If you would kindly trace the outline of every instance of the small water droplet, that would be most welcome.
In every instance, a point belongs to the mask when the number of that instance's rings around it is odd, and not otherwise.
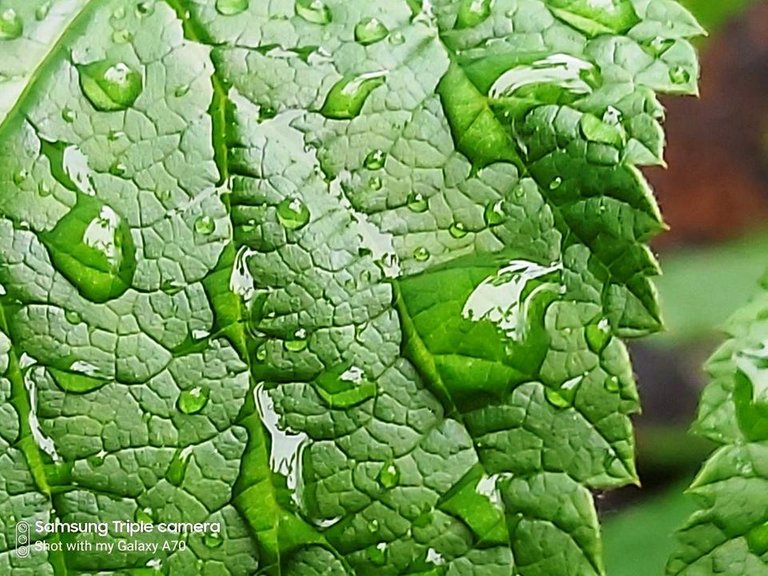
[[[310,212],[308,208],[302,201],[297,198],[287,198],[278,204],[277,209],[277,217],[282,226],[288,230],[294,231],[299,230],[307,225],[310,220]]]
[[[72,109],[68,107],[64,107],[61,112],[61,116],[63,120],[67,123],[72,123],[76,117],[76,113]]]
[[[355,118],[360,114],[365,103],[372,92],[385,83],[386,72],[380,71],[358,75],[347,75],[335,84],[330,90],[320,111],[326,118],[338,120],[347,120]]]
[[[133,34],[129,30],[123,29],[118,29],[113,32],[112,37],[113,41],[117,44],[122,44],[131,42],[133,39]]]
[[[174,96],[177,98],[181,98],[182,97],[189,93],[190,88],[190,84],[184,84],[182,85],[177,87],[174,92]]]
[[[70,324],[75,325],[82,323],[82,317],[78,312],[70,310],[66,310],[65,313],[65,318]]]
[[[134,514],[134,521],[145,524],[154,524],[154,513],[152,509],[148,507],[143,508],[137,508]]]
[[[383,566],[387,563],[388,551],[388,546],[384,541],[374,546],[367,547],[366,554],[369,561],[373,564],[379,566]]]
[[[571,402],[561,391],[552,388],[546,387],[545,392],[545,396],[548,402],[553,406],[558,409],[563,409],[567,408],[571,406]]]
[[[389,32],[387,28],[381,21],[376,18],[367,18],[360,21],[356,26],[354,31],[356,41],[361,44],[366,46],[380,41],[384,39],[388,36]]]
[[[608,392],[614,393],[618,393],[620,390],[620,382],[619,378],[615,376],[607,377],[604,384],[605,388]]]
[[[661,36],[657,36],[650,42],[649,46],[651,50],[656,56],[660,56],[670,49],[675,43],[674,39],[659,37]]]
[[[424,247],[419,247],[414,250],[413,255],[414,259],[419,262],[426,262],[431,256],[431,255],[428,249]]]
[[[116,141],[121,138],[125,136],[125,132],[117,130],[110,130],[107,135],[107,139],[112,142]]]
[[[468,232],[464,224],[460,222],[454,222],[449,229],[449,233],[453,238],[458,239],[464,238],[468,233]]]
[[[182,485],[188,467],[192,446],[182,449],[177,449],[169,466],[166,473],[166,479],[173,485],[178,487]]]
[[[377,176],[374,176],[369,179],[368,185],[370,189],[376,191],[381,190],[383,186],[383,182],[381,178]]]
[[[51,1],[46,1],[35,10],[35,16],[36,20],[41,21],[45,19],[48,15],[51,7]]]
[[[8,8],[0,12],[0,40],[13,40],[19,38],[23,33],[24,27],[23,22],[16,12],[13,8]]]
[[[56,269],[72,283],[82,295],[95,302],[101,303],[119,297],[130,287],[136,267],[135,247],[130,229],[123,219],[110,207],[89,196],[80,195],[75,205],[57,224],[53,229],[41,235]]]
[[[104,463],[107,452],[103,450],[87,458],[87,462],[92,468],[101,467]]]
[[[259,362],[263,362],[267,359],[268,353],[267,349],[266,344],[262,344],[262,345],[258,347],[255,354],[256,358]]]
[[[177,407],[183,413],[188,415],[199,413],[208,403],[210,392],[208,388],[200,386],[196,386],[188,390],[182,391],[178,398]]]
[[[425,213],[428,209],[428,200],[424,198],[422,194],[418,193],[411,193],[408,197],[407,201],[407,205],[409,209],[413,212],[418,213]]]
[[[249,5],[249,0],[216,0],[216,10],[221,14],[227,16],[236,15],[241,13],[248,9]]]
[[[257,121],[260,123],[275,118],[277,115],[277,109],[269,105],[259,105],[257,115]]]
[[[591,323],[585,328],[585,337],[590,350],[596,354],[601,354],[608,345],[612,337],[611,327],[608,319],[603,318],[598,321]]]
[[[117,161],[111,165],[109,169],[109,173],[115,176],[119,177],[123,177],[127,172],[127,166],[124,164]]]
[[[296,14],[305,20],[311,23],[323,25],[330,23],[332,20],[332,14],[328,6],[321,0],[296,0]]]
[[[46,183],[44,182],[40,182],[38,186],[38,195],[41,197],[46,197],[51,195],[52,194],[52,190],[50,186]]]
[[[678,85],[685,84],[689,83],[691,79],[691,74],[687,69],[682,66],[676,66],[671,68],[669,74],[670,78],[673,83]]]
[[[369,522],[367,527],[369,532],[372,534],[374,534],[378,532],[380,528],[380,524],[378,520],[374,519]]]
[[[491,13],[491,0],[462,0],[459,6],[456,25],[456,29],[462,29],[474,27],[487,20]]]
[[[140,73],[121,62],[115,63],[106,60],[102,60],[85,65],[78,66],[80,85],[85,96],[98,111],[119,111],[124,110],[132,106],[143,90],[143,82]]]
[[[377,149],[369,153],[366,157],[364,161],[364,167],[368,170],[374,171],[379,170],[383,168],[387,157],[387,154],[382,150]]]
[[[403,45],[406,41],[404,34],[401,31],[397,31],[389,36],[389,40],[390,44],[396,46]]]
[[[400,471],[395,463],[388,463],[383,466],[380,471],[377,478],[378,481],[381,486],[386,489],[391,489],[398,485],[400,478]]]
[[[206,534],[203,538],[204,545],[209,548],[216,548],[220,547],[223,543],[223,537],[219,534]]]
[[[484,213],[484,220],[488,226],[497,226],[502,224],[506,221],[507,217],[506,213],[504,212],[503,201],[499,200],[494,202],[490,202],[486,207]]]
[[[550,181],[549,188],[551,190],[557,190],[562,185],[563,181],[564,180],[560,177],[555,177]]]
[[[144,1],[137,3],[136,10],[139,16],[144,16],[151,15],[154,11],[154,1]]]
[[[307,337],[306,330],[302,329],[298,329],[294,335],[293,339],[284,341],[284,345],[287,351],[296,353],[300,352],[306,349],[308,345],[308,341]]]
[[[205,236],[211,235],[215,230],[216,225],[214,219],[209,216],[202,216],[196,220],[194,225],[195,231],[199,234]]]
[[[22,170],[15,173],[12,178],[15,185],[19,186],[24,183],[27,179],[29,175],[26,170]]]

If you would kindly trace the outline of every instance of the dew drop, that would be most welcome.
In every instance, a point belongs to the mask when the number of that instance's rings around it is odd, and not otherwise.
[[[497,226],[503,224],[506,220],[507,216],[503,207],[503,201],[499,200],[494,202],[490,202],[486,207],[484,213],[484,220],[488,226]]]
[[[657,57],[663,54],[667,51],[673,46],[675,42],[673,39],[660,37],[655,37],[649,44],[651,50]]]
[[[35,10],[35,16],[36,20],[41,21],[45,19],[48,15],[51,7],[51,1],[46,1]]]
[[[0,40],[13,40],[19,38],[23,33],[24,27],[23,22],[14,9],[10,8],[7,8],[0,13]]]
[[[325,25],[332,21],[332,15],[328,6],[321,0],[296,0],[296,14],[308,22],[316,24]]]
[[[369,153],[366,157],[364,161],[364,167],[368,170],[374,171],[379,170],[383,168],[387,157],[387,154],[383,151],[378,149]]]
[[[241,13],[248,9],[249,5],[249,0],[216,0],[216,10],[221,14],[227,16],[236,15]]]
[[[266,344],[263,344],[257,348],[255,355],[256,359],[260,362],[264,362],[267,359],[268,353]]]
[[[12,178],[13,181],[16,186],[19,186],[24,183],[27,179],[29,175],[26,170],[22,170],[15,173]]]
[[[368,185],[371,190],[376,191],[381,190],[383,186],[383,182],[381,178],[377,176],[374,176],[369,179]]]
[[[278,204],[277,209],[277,217],[282,226],[288,230],[294,231],[299,230],[306,226],[310,220],[310,212],[308,208],[302,201],[297,198],[287,198]]]
[[[181,98],[182,97],[189,93],[190,88],[190,84],[184,84],[182,85],[177,87],[174,92],[174,96],[177,98]]]
[[[545,396],[548,402],[553,406],[558,409],[563,409],[567,408],[571,406],[571,401],[564,395],[558,390],[551,388],[547,387],[545,391]]]
[[[389,31],[386,26],[376,18],[367,18],[360,21],[355,27],[354,34],[357,42],[365,46],[378,42],[388,37]]]
[[[293,339],[284,341],[284,345],[287,351],[296,353],[300,352],[306,349],[308,345],[308,341],[305,329],[298,329],[294,335]]]
[[[109,169],[109,173],[115,176],[120,177],[124,177],[127,172],[127,167],[124,163],[116,162],[111,165]]]
[[[90,466],[94,468],[102,466],[104,463],[107,452],[103,450],[89,457],[86,460]]]
[[[154,2],[150,1],[142,1],[137,4],[136,9],[137,13],[141,16],[146,16],[152,14],[154,11]]]
[[[182,391],[178,399],[177,406],[180,411],[184,414],[190,415],[199,413],[208,403],[210,392],[208,388],[201,386],[196,386],[188,390]]]
[[[428,261],[431,255],[428,249],[424,247],[419,247],[414,250],[413,255],[414,259],[419,262],[424,262]]]
[[[379,566],[383,566],[387,563],[388,551],[388,546],[384,541],[374,546],[367,547],[366,554],[369,561],[373,564]]]
[[[468,233],[464,224],[460,222],[454,222],[449,229],[449,232],[452,237],[456,239],[460,239],[466,237]]]
[[[407,201],[407,205],[409,209],[413,212],[418,213],[425,213],[428,209],[428,200],[424,198],[422,194],[418,193],[411,193],[408,197]]]
[[[41,235],[56,269],[74,285],[83,296],[97,303],[102,303],[120,296],[130,287],[136,267],[135,247],[130,229],[124,220],[110,207],[89,196],[80,195],[75,205],[57,224],[53,229]]]
[[[209,216],[202,216],[196,220],[194,226],[197,233],[204,236],[208,236],[212,234],[215,230],[215,223],[214,219]]]
[[[367,378],[363,370],[357,367],[346,365],[341,365],[321,373],[314,381],[315,389],[324,402],[331,408],[346,409],[360,404],[372,398],[376,395],[377,388],[375,383]]]
[[[405,37],[402,32],[396,31],[389,38],[390,44],[397,46],[405,43]]]
[[[618,393],[620,390],[620,382],[619,378],[615,376],[607,377],[604,384],[606,390],[611,393]]]
[[[191,446],[183,449],[177,449],[169,466],[166,473],[166,479],[173,485],[178,487],[182,485],[187,469],[189,462],[189,458],[191,454]]]
[[[370,94],[377,88],[384,84],[386,72],[380,71],[356,75],[347,75],[335,84],[330,90],[320,111],[326,118],[340,120],[347,120],[355,118],[361,113],[362,109]]]
[[[113,41],[117,44],[123,44],[131,42],[133,39],[133,34],[129,30],[123,29],[118,29],[113,32],[112,37]]]
[[[59,388],[67,393],[80,394],[85,394],[99,389],[106,385],[108,381],[95,375],[97,371],[96,367],[82,362],[74,362],[68,370],[61,370],[53,368],[49,368],[48,370],[54,381]],[[84,374],[82,370],[89,372]]]
[[[134,514],[134,520],[139,523],[150,524],[154,523],[154,514],[151,508],[146,507],[144,508],[138,508]]]
[[[596,354],[601,354],[608,345],[612,336],[611,326],[607,318],[603,318],[597,322],[590,323],[585,329],[585,337],[590,350]]]
[[[71,123],[75,120],[76,116],[75,112],[69,107],[64,107],[61,112],[61,116],[63,120],[67,123]]]
[[[459,6],[456,25],[456,29],[462,29],[474,27],[487,20],[491,13],[491,0],[462,0]]]
[[[549,185],[549,189],[553,191],[559,189],[563,182],[563,180],[561,177],[556,177],[551,180]]]
[[[80,85],[85,96],[98,111],[117,111],[124,110],[132,106],[143,90],[143,82],[140,73],[121,62],[115,63],[106,60],[102,60],[85,65],[78,66]]]
[[[120,20],[124,18],[126,15],[125,7],[121,6],[117,8],[116,8],[112,14],[112,19],[116,20]]]
[[[67,310],[64,315],[67,322],[73,325],[81,324],[82,320],[82,317],[77,311]]]
[[[203,542],[206,547],[211,548],[216,548],[220,547],[223,543],[223,537],[219,534],[206,534],[203,538]]]
[[[400,478],[400,469],[393,463],[388,463],[383,466],[378,475],[377,480],[382,487],[386,489],[391,489],[398,485]]]
[[[671,68],[669,73],[670,79],[674,84],[680,85],[689,83],[691,79],[691,74],[687,69],[682,66],[676,66]]]

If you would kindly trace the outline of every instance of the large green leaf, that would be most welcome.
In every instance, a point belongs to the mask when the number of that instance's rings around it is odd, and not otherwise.
[[[697,433],[714,441],[721,446],[706,463],[689,491],[697,498],[700,508],[690,519],[680,534],[680,543],[667,568],[670,575],[699,576],[717,575],[734,576],[768,574],[768,438],[768,363],[768,282],[763,282],[763,291],[747,306],[736,313],[728,323],[727,329],[731,338],[711,358],[707,367],[712,381],[704,392],[695,428]]]
[[[399,2],[280,0],[4,2],[0,63],[14,80],[2,88],[5,115],[0,129],[2,334],[3,397],[0,567],[4,573],[43,573],[161,570],[170,574],[413,574],[557,576],[604,573],[592,492],[636,481],[629,416],[639,408],[629,358],[618,336],[642,336],[661,325],[650,277],[658,267],[645,242],[664,227],[639,165],[662,162],[662,111],[655,92],[693,93],[699,70],[688,38],[701,32],[694,20],[670,0],[562,1],[527,0]],[[25,560],[14,549],[14,522],[132,520],[148,522],[220,522],[223,534],[186,534],[184,549],[151,551],[32,550]],[[46,541],[77,545],[75,534],[59,534]],[[154,544],[167,538],[157,532],[141,537]]]

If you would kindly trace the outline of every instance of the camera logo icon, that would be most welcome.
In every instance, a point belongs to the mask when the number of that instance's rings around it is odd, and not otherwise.
[[[17,524],[15,529],[16,549],[16,556],[19,558],[25,558],[29,557],[30,549],[29,551],[30,537],[30,527],[28,523],[22,521]]]

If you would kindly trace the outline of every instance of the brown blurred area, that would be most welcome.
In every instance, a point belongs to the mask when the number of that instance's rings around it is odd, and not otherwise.
[[[656,240],[655,247],[716,241],[735,237],[768,222],[768,3],[760,3],[727,25],[705,43],[702,54],[701,98],[671,98],[664,101],[668,110],[666,128],[668,134],[667,169],[653,169],[646,172],[657,193],[665,219],[672,229]]]

